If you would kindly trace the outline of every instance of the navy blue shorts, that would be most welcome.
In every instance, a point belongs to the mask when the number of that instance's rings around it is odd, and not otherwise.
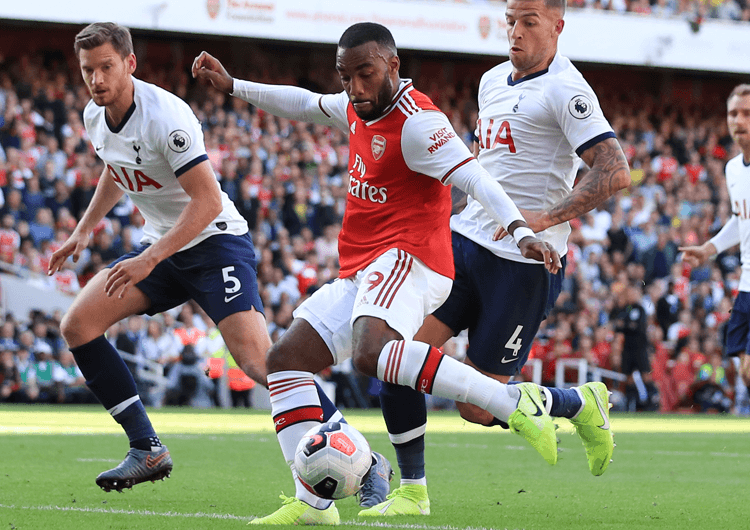
[[[222,234],[212,236],[191,248],[176,253],[158,264],[149,276],[135,285],[152,301],[146,313],[152,316],[177,306],[191,299],[195,300],[217,324],[229,315],[254,308],[263,313],[263,306],[258,292],[255,253],[250,233],[241,236]],[[120,261],[137,256],[146,249],[146,245],[118,258],[109,267]]]
[[[472,363],[484,371],[497,375],[514,375],[520,372],[526,361],[535,335],[541,323],[550,313],[561,290],[564,277],[565,261],[563,257],[563,268],[553,276],[541,265],[518,262],[498,257],[487,249],[454,231],[452,239],[456,275],[449,297],[433,315],[453,330],[455,335],[467,328],[469,342],[467,354]]]
[[[747,337],[750,332],[750,293],[746,292],[739,292],[735,300],[726,329],[725,348],[726,355],[731,356],[738,356],[744,353],[750,353],[750,342]]]

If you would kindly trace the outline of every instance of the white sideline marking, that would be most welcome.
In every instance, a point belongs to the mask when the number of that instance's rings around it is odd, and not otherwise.
[[[75,507],[67,507],[51,505],[31,506],[21,506],[0,504],[0,508],[27,510],[50,511],[117,514],[149,516],[174,517],[197,518],[224,519],[248,521],[254,518],[229,514],[214,514],[202,512],[192,513],[164,512],[157,512],[149,510],[130,510],[97,508]]]
[[[720,452],[690,451],[665,451],[661,450],[647,451],[639,451],[615,448],[614,455],[619,453],[632,454],[643,454],[647,453],[653,455],[684,457],[704,456],[708,455],[714,457],[745,458],[750,458],[750,453],[726,453]]]
[[[112,463],[116,463],[120,461],[115,459],[99,458],[77,458],[76,461],[81,462],[97,462]]]
[[[229,514],[216,514],[201,512],[192,513],[166,512],[157,512],[149,510],[131,510],[77,507],[67,507],[51,505],[29,506],[21,506],[0,504],[0,508],[24,510],[96,513],[166,517],[199,518],[228,520],[249,521],[255,518],[251,516],[240,516]],[[341,521],[341,525],[346,525],[373,528],[379,528],[413,530],[499,530],[494,528],[480,527],[460,527],[449,525],[393,524],[382,522]]]

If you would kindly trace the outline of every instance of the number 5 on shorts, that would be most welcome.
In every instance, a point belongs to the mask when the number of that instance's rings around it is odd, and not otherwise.
[[[227,284],[231,284],[224,287],[227,294],[232,294],[238,292],[241,288],[241,283],[239,279],[229,274],[235,270],[234,266],[223,267],[222,271],[223,281]]]

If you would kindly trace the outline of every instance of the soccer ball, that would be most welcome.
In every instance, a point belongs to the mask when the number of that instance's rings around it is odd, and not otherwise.
[[[359,491],[372,465],[372,454],[369,444],[362,434],[348,424],[334,421],[315,426],[309,430],[300,441],[296,449],[294,463],[298,477],[304,486],[315,495],[327,499],[340,499],[353,495]]]

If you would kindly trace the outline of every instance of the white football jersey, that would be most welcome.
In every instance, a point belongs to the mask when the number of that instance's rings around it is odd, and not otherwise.
[[[729,161],[725,167],[726,182],[730,199],[732,213],[736,216],[737,234],[740,247],[742,272],[740,280],[739,291],[750,292],[750,187],[748,183],[750,179],[750,166],[744,165],[742,153]]]
[[[154,85],[132,78],[134,85],[134,103],[120,124],[113,126],[107,122],[104,109],[90,100],[84,111],[84,124],[97,155],[104,161],[118,186],[128,194],[145,219],[144,234],[141,244],[153,244],[175,225],[190,198],[178,181],[178,177],[207,158],[200,123],[188,105],[178,97]],[[181,250],[187,249],[215,234],[242,235],[248,231],[248,225],[226,194],[221,190],[223,210],[201,233]]]
[[[579,154],[602,140],[616,136],[604,117],[594,92],[579,72],[568,59],[557,54],[548,69],[515,81],[511,79],[512,66],[509,60],[484,73],[480,82],[478,98],[479,110],[476,134],[479,141],[479,162],[502,186],[520,209],[545,210],[570,195],[580,162]],[[497,225],[486,213],[478,202],[468,196],[467,206],[461,213],[451,218],[451,228],[503,258],[530,263],[538,263],[522,257],[514,240],[509,236],[495,242],[492,237]],[[567,251],[567,239],[571,229],[567,222],[542,231],[536,236],[551,244],[562,257]]]

